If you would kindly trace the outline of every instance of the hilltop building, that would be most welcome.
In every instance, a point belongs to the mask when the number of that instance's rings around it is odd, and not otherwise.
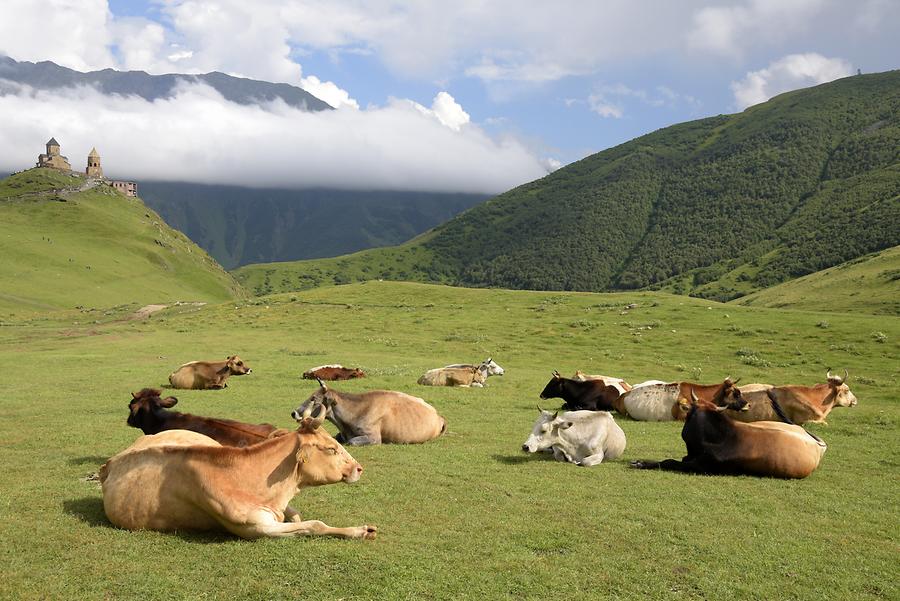
[[[66,157],[60,154],[60,144],[52,137],[46,144],[46,154],[40,154],[36,166],[41,167],[53,168],[65,171],[71,171],[71,166]]]
[[[87,165],[85,169],[85,176],[98,179],[129,197],[137,197],[137,184],[134,182],[108,179],[104,176],[101,164],[101,158],[96,148],[92,148],[87,158]],[[47,153],[39,155],[36,166],[50,168],[71,172],[71,166],[66,157],[60,154],[60,144],[52,137],[46,144]]]
[[[102,170],[100,156],[95,147],[94,147],[89,154],[87,160],[87,166],[85,172],[87,176],[92,177],[103,178],[103,172]]]
[[[134,182],[114,180],[107,181],[109,185],[118,190],[124,194],[129,197],[133,197],[137,196],[137,184]]]

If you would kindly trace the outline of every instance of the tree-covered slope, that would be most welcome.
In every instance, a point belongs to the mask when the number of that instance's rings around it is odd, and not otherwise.
[[[380,277],[515,288],[590,290],[661,288],[727,300],[900,243],[900,71],[851,77],[812,88],[787,93],[735,115],[713,117],[666,128],[586,158],[541,179],[506,192],[441,225],[419,242],[425,262],[405,268],[406,277],[382,273]],[[399,251],[383,249],[343,258],[347,273],[359,273]],[[311,261],[282,268],[300,274],[331,269]]]
[[[322,189],[297,190],[253,188],[168,182],[141,182],[140,189],[144,201],[162,215],[168,223],[186,234],[229,270],[244,264],[338,256],[368,248],[400,244],[456,215],[483,200],[485,195],[397,191],[361,191]]]
[[[105,185],[90,186],[84,177],[48,169],[31,169],[0,180],[0,305],[0,312],[18,312],[83,306],[100,308],[132,303],[144,304],[177,301],[221,301],[245,294],[239,284],[201,249],[179,232],[171,228],[138,198],[129,198]]]

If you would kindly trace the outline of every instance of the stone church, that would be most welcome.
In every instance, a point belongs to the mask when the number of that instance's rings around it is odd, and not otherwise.
[[[85,171],[85,176],[98,179],[129,197],[137,197],[137,183],[128,181],[109,180],[104,176],[101,164],[101,158],[96,148],[92,148],[87,158],[87,165]],[[36,166],[39,167],[52,168],[68,172],[72,171],[71,166],[66,157],[60,154],[60,144],[52,137],[46,144],[46,154],[40,154]]]
[[[66,157],[60,154],[60,144],[52,137],[46,144],[46,154],[40,154],[36,166],[39,167],[46,167],[58,169],[66,171],[71,171],[71,166]]]

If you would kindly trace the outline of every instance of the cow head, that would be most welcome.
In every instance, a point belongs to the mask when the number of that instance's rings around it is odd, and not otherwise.
[[[318,389],[291,414],[295,419],[309,408],[313,408],[322,407],[326,411],[322,415],[323,418],[334,419],[333,409],[337,402],[338,396],[331,390],[327,386],[321,379],[316,378],[319,385]]]
[[[251,373],[252,371],[238,355],[226,357],[227,362],[226,365],[229,370],[231,375],[243,375]]]
[[[729,377],[711,400],[700,399],[692,387],[690,390],[691,401],[688,407],[687,416],[694,410],[701,409],[721,413],[728,409],[736,411],[745,411],[749,410],[749,403],[742,397],[739,389],[734,384],[739,380],[732,382]],[[684,407],[683,403],[679,402],[682,407]]]
[[[145,388],[140,391],[132,394],[132,399],[129,403],[129,415],[127,419],[127,425],[146,431],[151,431],[156,429],[158,418],[158,412],[172,407],[179,401],[174,397],[160,398],[161,391],[157,389]]]
[[[325,419],[326,411],[323,405],[309,404],[303,411],[295,410],[292,415],[299,425],[297,432],[300,440],[296,458],[299,481],[305,486],[323,485],[343,481],[349,483],[356,482],[364,469],[329,433],[320,427]]]
[[[852,407],[857,405],[858,401],[854,394],[850,390],[846,382],[850,376],[848,372],[845,368],[845,373],[843,378],[837,375],[833,375],[829,369],[826,374],[827,381],[834,394],[834,405],[844,407]]]
[[[356,378],[364,378],[366,375],[364,371],[359,368],[353,368],[350,372],[348,377],[351,379]]]
[[[563,382],[564,380],[558,371],[553,371],[551,379],[540,394],[540,399],[560,398],[563,391]]]
[[[504,369],[500,365],[493,361],[492,356],[483,361],[481,367],[485,369],[487,376],[497,375],[501,376],[504,375]]]
[[[743,398],[740,389],[736,386],[740,379],[733,380],[728,376],[723,382],[721,386],[715,393],[712,398],[712,403],[720,410],[729,409],[737,411],[748,411],[751,405]]]
[[[529,453],[535,453],[549,448],[560,441],[560,432],[572,427],[573,423],[560,416],[558,412],[551,413],[538,407],[540,415],[535,423],[531,434],[522,446],[522,450]]]

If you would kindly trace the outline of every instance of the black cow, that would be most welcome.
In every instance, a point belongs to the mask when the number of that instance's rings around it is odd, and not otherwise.
[[[562,398],[565,402],[561,409],[570,411],[583,410],[617,411],[623,415],[627,415],[619,401],[620,389],[615,386],[608,386],[601,380],[592,380],[580,381],[562,377],[558,371],[554,371],[553,376],[540,394],[540,399]]]

